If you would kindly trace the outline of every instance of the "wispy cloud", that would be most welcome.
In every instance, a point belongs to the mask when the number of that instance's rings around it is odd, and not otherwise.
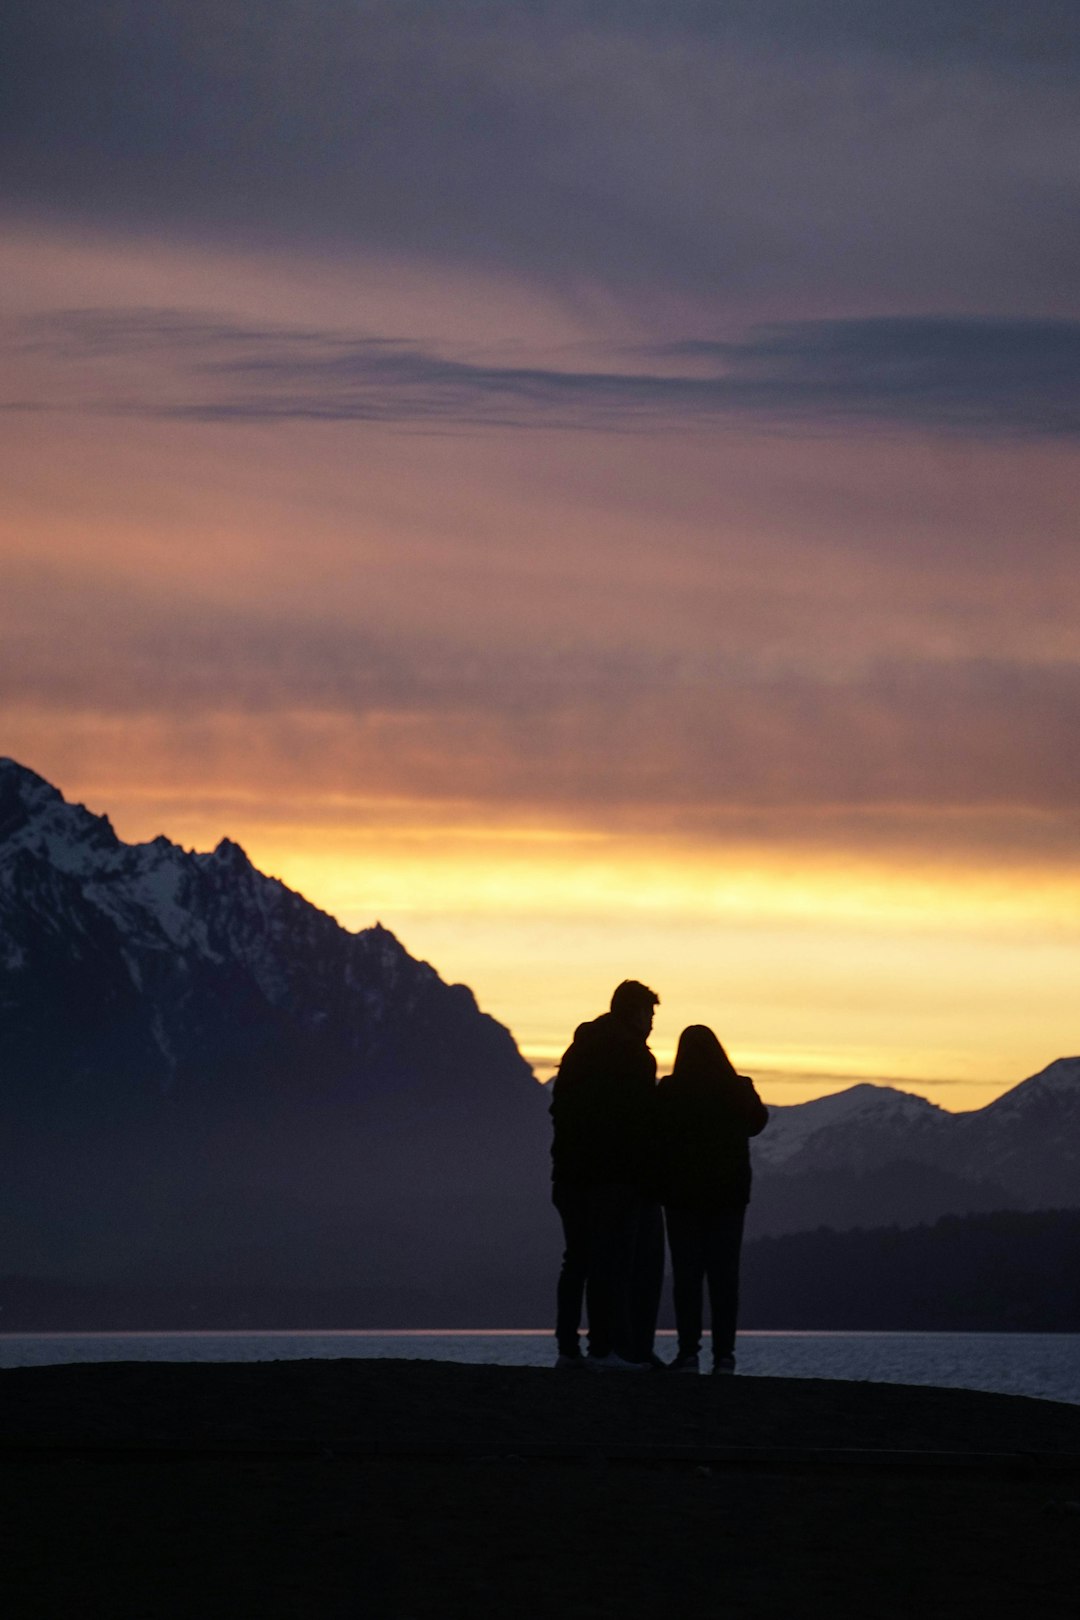
[[[14,344],[54,368],[49,401],[69,408],[79,396],[87,408],[216,421],[314,420],[614,429],[725,422],[848,430],[855,425],[944,430],[980,435],[1073,436],[1080,430],[1080,320],[975,318],[942,316],[802,321],[761,326],[734,340],[689,339],[630,356],[615,353],[610,368],[500,364],[443,354],[430,346],[396,337],[250,325],[165,310],[54,311],[22,326]],[[89,366],[99,386],[75,397],[63,387],[63,365]],[[134,355],[154,360],[154,379],[133,386],[120,364]]]
[[[1080,665],[1065,662],[1038,667],[1000,658],[905,661],[872,656],[847,679],[810,667],[777,672],[713,646],[667,658],[632,644],[605,652],[591,645],[548,645],[518,629],[518,656],[509,653],[512,627],[450,626],[440,636],[406,640],[354,614],[351,623],[241,607],[211,609],[203,598],[161,597],[72,581],[68,586],[15,570],[0,657],[0,697],[13,710],[42,706],[55,712],[157,717],[165,727],[213,723],[216,715],[291,738],[300,720],[310,739],[304,770],[357,775],[379,792],[553,806],[669,809],[681,823],[708,834],[711,817],[737,811],[823,813],[835,824],[843,814],[1001,812],[1070,818],[1080,792],[1080,762],[1073,742],[1080,703]],[[65,637],[46,641],[38,627],[59,612],[66,620]]]

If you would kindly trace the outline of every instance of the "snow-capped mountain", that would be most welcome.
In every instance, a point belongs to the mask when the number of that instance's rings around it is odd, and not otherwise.
[[[802,1167],[812,1159],[816,1167],[824,1169],[856,1162],[865,1167],[890,1159],[913,1140],[936,1140],[942,1121],[950,1118],[943,1109],[919,1096],[892,1087],[865,1083],[805,1103],[771,1108],[768,1130],[754,1142],[754,1152],[761,1168]]]
[[[1061,1058],[979,1110],[958,1116],[956,1160],[972,1173],[975,1169],[1007,1186],[1032,1207],[1072,1207],[1080,1205],[1080,1057]]]
[[[255,1092],[275,1079],[301,1094],[365,1094],[380,1079],[436,1102],[444,1070],[465,1070],[473,1089],[533,1095],[531,1076],[507,1031],[480,1013],[466,987],[445,985],[431,966],[417,961],[380,925],[353,934],[280,882],[257,871],[239,846],[226,838],[210,853],[187,852],[163,837],[134,847],[120,842],[107,818],[67,803],[54,787],[11,760],[0,762],[0,1028],[8,1087],[78,1087],[83,1095],[115,1088],[121,1075],[148,1091],[178,1096],[246,1083]],[[431,1040],[425,1061],[418,1061],[417,1042],[425,1031]],[[257,1060],[244,1076],[232,1071]]]
[[[768,1129],[752,1143],[757,1192],[750,1228],[758,1233],[795,1230],[818,1224],[838,1226],[909,1225],[945,1214],[1004,1208],[1080,1207],[1080,1058],[1062,1058],[981,1109],[953,1114],[922,1098],[891,1087],[862,1084],[808,1103],[772,1108]]]
[[[9,1219],[0,1235],[0,1269],[50,1269],[74,1259],[82,1267],[187,1265],[195,1249],[221,1271],[228,1251],[254,1275],[397,1275],[408,1252],[410,1279],[450,1278],[465,1265],[516,1267],[521,1249],[547,1242],[550,1214],[546,1193],[548,1130],[543,1094],[506,1029],[481,1012],[467,987],[447,984],[379,925],[353,933],[253,865],[240,847],[226,838],[210,853],[187,852],[162,836],[140,846],[124,844],[110,825],[13,760],[0,762],[0,1096],[14,1161],[2,1169]],[[476,1255],[476,1227],[488,1234]]]

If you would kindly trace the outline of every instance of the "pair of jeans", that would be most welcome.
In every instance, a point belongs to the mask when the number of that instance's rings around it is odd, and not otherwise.
[[[664,1206],[673,1277],[673,1292],[679,1355],[693,1355],[700,1350],[703,1324],[703,1288],[707,1281],[710,1309],[713,1355],[719,1359],[734,1352],[738,1305],[740,1255],[746,1207],[702,1211],[672,1206]]]
[[[555,1183],[552,1198],[562,1220],[565,1246],[557,1290],[556,1340],[561,1354],[572,1356],[578,1353],[582,1301],[587,1305],[589,1354],[598,1358],[613,1352],[630,1361],[646,1360],[652,1352],[663,1274],[663,1229],[659,1206],[631,1185],[611,1183],[589,1186]]]

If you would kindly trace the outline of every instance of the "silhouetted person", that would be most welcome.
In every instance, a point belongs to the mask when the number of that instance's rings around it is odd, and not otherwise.
[[[655,1119],[656,1062],[647,1044],[658,996],[637,981],[623,981],[613,994],[610,1011],[578,1028],[553,1081],[553,1201],[564,1223],[565,1247],[557,1294],[558,1365],[614,1370],[650,1365],[663,1273],[663,1233],[658,1196]],[[581,1358],[578,1336],[583,1290],[588,1313],[589,1358]]]
[[[749,1139],[763,1130],[769,1116],[750,1079],[737,1074],[715,1033],[706,1026],[693,1025],[681,1034],[672,1073],[656,1088],[662,1192],[672,1266],[678,1352],[673,1369],[697,1371],[702,1332],[703,1285],[707,1280],[710,1305],[714,1372],[733,1372],[741,1242],[751,1183]]]

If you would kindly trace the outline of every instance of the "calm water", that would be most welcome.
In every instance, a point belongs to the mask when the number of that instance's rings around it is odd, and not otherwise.
[[[1029,1396],[1080,1404],[1080,1335],[1048,1334],[747,1332],[738,1335],[739,1372],[752,1375],[863,1380],[956,1387]],[[37,1335],[0,1335],[0,1367],[112,1361],[262,1361],[283,1359],[385,1357],[515,1366],[550,1366],[555,1349],[549,1330],[508,1332],[294,1332]],[[660,1334],[658,1348],[666,1360],[674,1353],[672,1334]]]

